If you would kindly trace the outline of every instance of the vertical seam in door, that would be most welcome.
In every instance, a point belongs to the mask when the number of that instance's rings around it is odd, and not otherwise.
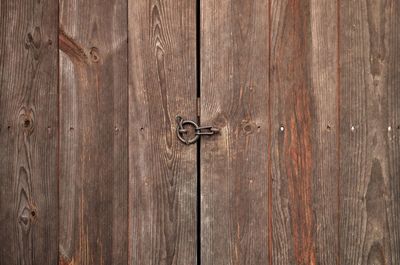
[[[201,185],[201,161],[200,163],[201,140],[199,139],[196,146],[196,167],[197,171],[196,194],[196,231],[197,237],[196,244],[196,248],[197,256],[196,254],[197,265],[201,265]],[[200,41],[201,33],[201,25],[200,27],[201,19],[201,9],[200,0],[196,0],[196,55],[196,108],[197,118],[200,125],[201,123],[200,103],[201,89],[201,49],[201,39]]]
[[[201,19],[200,0],[196,0],[196,83],[197,81],[196,92],[197,98],[200,98],[201,92],[200,83],[200,75],[201,71],[200,66],[201,68],[200,55],[200,47],[201,43],[200,39],[201,35],[201,25],[200,27]],[[200,116],[200,112],[198,115]]]
[[[197,151],[196,155],[197,167],[197,173],[196,194],[197,192],[196,199],[196,209],[197,213],[196,217],[196,222],[197,240],[196,244],[197,248],[196,247],[197,256],[196,254],[197,261],[197,265],[201,265],[201,200],[200,198],[201,194],[201,190],[200,183],[201,185],[200,172],[200,157],[201,143],[201,139],[199,139],[197,143]]]
[[[269,265],[272,265],[272,250],[273,252],[272,243],[273,239],[272,230],[273,229],[272,224],[272,197],[273,199],[272,192],[272,160],[271,156],[272,152],[271,147],[272,149],[272,122],[271,109],[272,111],[271,102],[271,95],[272,91],[271,82],[271,26],[271,0],[268,0],[268,43],[268,148],[268,207],[268,253]]]
[[[127,77],[126,80],[126,86],[127,92],[126,90],[127,100],[127,112],[126,116],[127,120],[127,142],[126,146],[127,150],[127,204],[127,234],[127,265],[131,264],[131,243],[130,236],[131,238],[130,219],[130,210],[131,212],[130,205],[131,198],[130,189],[130,152],[129,148],[130,124],[130,117],[129,113],[130,109],[130,91],[129,87],[130,77],[129,71],[130,71],[129,65],[130,61],[129,52],[129,35],[130,37],[129,30],[129,0],[126,0],[126,29],[127,27],[126,36],[126,44],[127,42],[126,51],[127,56],[126,67],[127,67],[126,72]]]
[[[338,202],[337,209],[337,265],[340,265],[340,217],[341,219],[340,212],[340,207],[341,203],[340,198],[340,176],[341,172],[340,159],[340,122],[341,118],[340,114],[341,93],[340,88],[341,90],[340,83],[340,0],[337,0],[336,12],[337,18],[337,58],[337,69],[336,78],[337,86],[336,90],[337,104],[337,134],[336,138],[337,144],[337,161],[338,165],[337,180],[337,198]]]
[[[58,0],[57,3],[57,46],[56,45],[57,51],[57,128],[57,152],[56,156],[57,162],[57,199],[58,209],[60,209],[60,188],[61,168],[60,153],[61,145],[60,147],[61,139],[61,118],[60,112],[61,114],[60,107],[61,100],[60,87],[60,69],[61,71],[60,62],[59,36],[60,30],[60,0]],[[61,218],[60,215],[60,211],[58,211],[57,238],[57,259],[58,265],[60,262],[60,232],[61,228],[60,223]]]

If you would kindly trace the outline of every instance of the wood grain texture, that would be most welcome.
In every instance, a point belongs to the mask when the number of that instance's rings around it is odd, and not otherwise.
[[[99,1],[68,1],[60,0],[60,33],[59,37],[60,59],[60,200],[60,229],[59,264],[109,264],[118,265],[127,264],[128,230],[127,218],[128,178],[128,123],[127,38],[127,2],[123,0]]]
[[[41,264],[53,265],[57,263],[58,215],[57,144],[58,140],[57,87],[57,2],[45,0],[41,1],[1,1],[0,8],[0,195],[0,265],[26,265]]]
[[[339,84],[338,67],[338,30],[339,24],[337,2],[329,0],[310,0],[310,11],[311,41],[309,48],[310,52],[310,73],[311,83],[309,88],[312,96],[313,128],[311,138],[314,161],[312,167],[312,189],[313,225],[313,234],[316,257],[316,264],[324,265],[337,264],[339,249],[338,231],[339,227],[338,216],[339,218],[338,206],[339,202],[338,193],[339,169],[338,164],[340,143],[339,142],[339,99],[338,88]]]
[[[363,1],[340,1],[340,85],[341,140],[340,161],[341,174],[340,189],[340,264],[394,264],[399,264],[400,260],[399,242],[400,238],[400,183],[399,179],[400,167],[398,162],[399,156],[400,114],[399,65],[398,67],[400,37],[399,24],[400,6],[398,2],[389,0],[375,1],[365,0]]]
[[[33,1],[3,0],[0,6],[0,265],[127,265],[192,265],[200,263],[207,265],[318,265],[400,265],[400,65],[400,2],[395,0],[205,0],[198,1],[172,0],[37,0]],[[203,137],[199,145],[186,146],[177,140],[175,118],[177,114],[196,121],[198,114],[202,125],[212,125],[221,129],[219,136]],[[196,69],[196,51],[200,58],[201,69]],[[200,99],[196,88],[200,79]],[[200,216],[197,208],[200,199]]]
[[[267,1],[201,0],[201,125],[211,124],[221,129],[221,134],[210,138],[203,137],[201,143],[201,258],[202,264],[226,265],[231,264],[270,264],[270,202],[271,189],[268,171],[268,146],[270,130],[268,101],[269,97],[268,67],[269,63],[269,38],[268,5]]]
[[[129,0],[129,22],[129,166],[130,170],[129,187],[129,264],[167,265],[195,265],[196,259],[196,145],[186,146],[178,141],[175,132],[176,125],[175,116],[179,115],[191,119],[196,119],[196,52],[195,1],[155,0]]]
[[[273,220],[272,224],[273,238],[273,264],[297,264],[301,265],[322,264],[335,264],[338,256],[338,217],[337,213],[338,203],[337,189],[338,173],[338,161],[337,60],[337,14],[335,1],[294,0],[278,1],[271,0],[271,59],[270,74],[271,90],[272,140],[271,144],[273,187]]]

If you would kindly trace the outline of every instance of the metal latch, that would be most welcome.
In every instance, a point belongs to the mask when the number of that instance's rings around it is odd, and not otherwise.
[[[219,129],[211,126],[201,126],[197,125],[194,121],[190,120],[186,120],[180,116],[176,116],[177,125],[177,129],[176,131],[178,139],[182,142],[188,145],[192,144],[197,142],[201,135],[208,135],[210,136],[219,133]],[[188,132],[187,128],[186,130],[185,128],[185,124],[186,125],[194,127],[195,135],[192,139],[188,139],[184,137]]]

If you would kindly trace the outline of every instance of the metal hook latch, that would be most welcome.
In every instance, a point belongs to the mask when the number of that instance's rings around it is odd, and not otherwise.
[[[176,129],[177,136],[179,140],[187,145],[192,144],[197,142],[201,135],[213,135],[217,133],[219,133],[219,129],[212,126],[198,126],[194,121],[188,120],[183,119],[181,116],[177,116],[176,119],[178,125],[177,126],[177,131]],[[189,131],[183,127],[186,125],[193,126],[195,131],[195,135],[192,139],[188,139],[183,136]]]

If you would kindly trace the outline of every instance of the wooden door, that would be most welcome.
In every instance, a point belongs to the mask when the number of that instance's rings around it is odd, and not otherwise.
[[[400,166],[397,160],[399,155],[400,109],[399,68],[395,62],[399,59],[399,18],[400,4],[396,1],[357,1],[275,0],[263,1],[201,0],[201,122],[215,124],[221,128],[221,136],[201,142],[201,257],[203,264],[397,264],[400,258],[399,232],[400,222]]]
[[[0,265],[257,265],[261,264],[276,265],[396,265],[400,264],[400,69],[400,3],[395,0],[102,0],[56,0],[22,1],[2,0],[0,7]],[[219,129],[219,134],[203,136],[194,144],[186,145],[177,139],[177,114],[200,125],[211,125]]]

